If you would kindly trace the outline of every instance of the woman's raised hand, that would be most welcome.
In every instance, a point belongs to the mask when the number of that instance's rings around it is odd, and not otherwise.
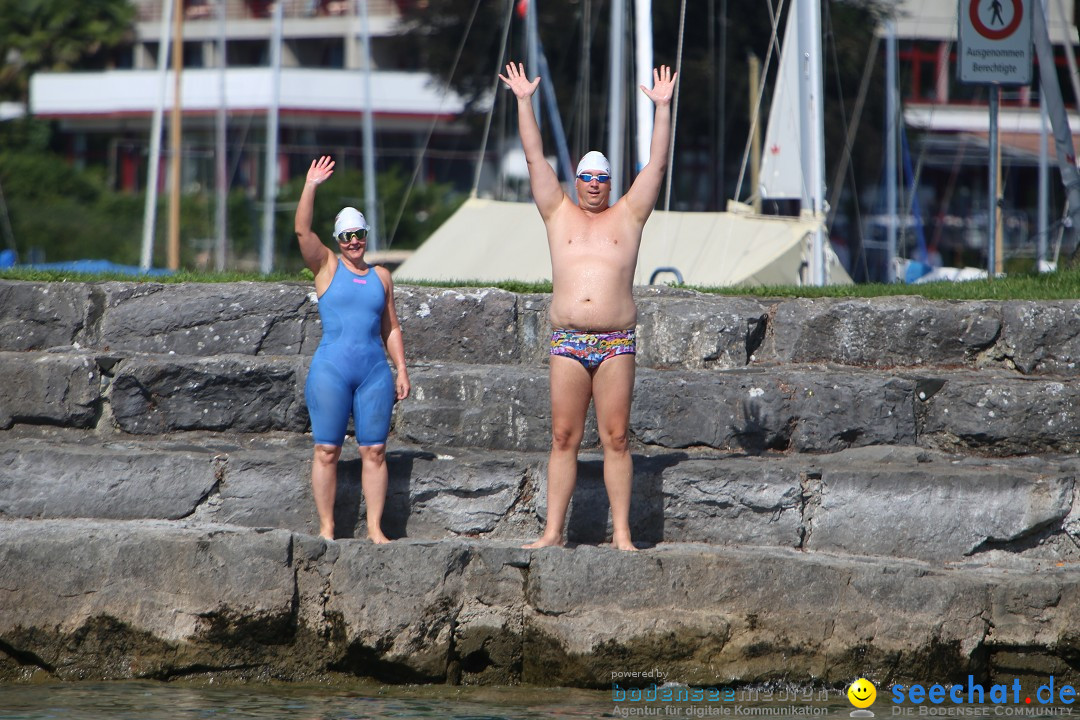
[[[328,156],[323,156],[316,160],[313,160],[307,173],[306,180],[318,185],[327,180],[332,175],[335,162]]]

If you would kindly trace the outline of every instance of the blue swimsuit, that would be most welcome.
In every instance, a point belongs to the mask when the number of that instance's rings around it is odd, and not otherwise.
[[[352,411],[357,443],[361,446],[385,445],[396,395],[394,381],[385,355],[381,334],[382,315],[386,304],[385,287],[373,267],[363,276],[350,272],[339,259],[332,283],[317,303],[322,324],[322,338],[312,360],[306,383],[305,394],[315,443],[340,447],[345,437],[349,416]]]

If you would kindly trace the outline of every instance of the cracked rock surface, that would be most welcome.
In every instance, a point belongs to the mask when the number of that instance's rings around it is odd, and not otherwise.
[[[342,454],[335,515],[340,541],[319,540],[309,485],[311,444],[302,386],[319,334],[316,300],[307,284],[0,283],[0,623],[0,680],[220,677],[316,681],[347,673],[389,681],[610,686],[612,671],[661,668],[676,682],[710,685],[777,681],[842,684],[861,674],[886,682],[973,675],[980,681],[1051,674],[1075,685],[1080,571],[1080,396],[1080,302],[932,302],[917,298],[761,300],[710,296],[684,290],[637,288],[640,351],[630,432],[635,474],[630,524],[642,553],[612,551],[602,451],[590,411],[567,528],[568,548],[520,549],[544,527],[550,423],[546,353],[548,296],[481,288],[396,287],[414,394],[396,408],[388,452],[390,481],[383,529],[397,541],[386,547],[367,543],[359,458],[350,447]]]

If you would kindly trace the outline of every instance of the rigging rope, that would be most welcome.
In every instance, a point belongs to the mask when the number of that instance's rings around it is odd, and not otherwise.
[[[844,126],[845,140],[842,157],[834,176],[832,195],[829,202],[827,226],[832,227],[838,208],[843,176],[849,173],[853,143],[861,121],[861,115],[865,105],[870,80],[876,61],[880,38],[876,33],[872,38],[862,76],[854,110],[852,114],[852,122],[848,124],[843,96],[843,88],[839,72],[839,63],[836,52],[835,38],[830,13],[829,18],[829,32],[834,60],[834,68],[841,107],[841,118]],[[850,174],[853,186],[856,214],[860,214],[858,190],[852,169]]]
[[[681,71],[684,40],[686,5],[686,0],[681,1],[677,51],[676,66],[676,78],[672,114],[672,123],[668,151],[667,149],[668,161],[665,200],[665,211],[670,210],[670,201],[672,178],[674,171],[674,150],[676,133],[681,82]]]
[[[865,64],[855,105],[852,115],[852,123],[848,123],[839,68],[834,27],[830,11],[827,16],[828,35],[832,51],[835,78],[841,109],[841,117],[844,127],[845,137],[843,154],[834,176],[826,223],[826,228],[832,228],[838,211],[843,179],[846,174],[851,180],[854,211],[854,226],[859,238],[859,258],[852,257],[853,242],[848,239],[849,266],[845,270],[854,275],[855,263],[861,260],[864,277],[869,277],[869,269],[866,254],[863,247],[863,223],[858,185],[851,161],[852,149],[856,134],[859,128],[871,77],[875,66],[880,39],[877,33],[873,35]]]
[[[498,92],[500,80],[498,76],[502,69],[502,65],[505,53],[514,6],[514,0],[508,0],[506,17],[504,24],[500,48],[496,63],[495,79],[492,90],[492,104],[486,118],[484,130],[478,153],[473,185],[470,194],[470,198],[476,198],[483,164],[483,158],[485,153]]]
[[[760,112],[765,83],[775,47],[779,55],[778,30],[779,17],[783,10],[784,0],[779,0],[774,13],[771,3],[765,2],[769,10],[772,28],[770,41],[757,90],[757,101],[752,114],[753,119],[746,141],[734,198],[739,201],[741,193],[741,188],[749,158],[752,138],[760,119]]]
[[[419,155],[410,180],[403,194],[394,223],[387,242],[387,248],[391,247],[398,227],[403,216],[406,204],[416,183],[421,167],[436,126],[438,119],[437,115],[433,115],[425,139],[423,147]],[[478,9],[480,4],[480,0],[476,0],[457,51],[448,76],[443,88],[440,103],[440,108],[450,91],[450,85],[461,57],[465,43],[471,30]]]

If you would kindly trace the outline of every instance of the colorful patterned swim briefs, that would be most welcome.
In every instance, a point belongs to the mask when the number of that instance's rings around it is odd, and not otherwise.
[[[605,359],[624,354],[636,354],[636,335],[635,330],[608,332],[598,332],[563,330],[553,330],[550,346],[550,354],[567,357],[577,360],[588,370],[596,369]]]

